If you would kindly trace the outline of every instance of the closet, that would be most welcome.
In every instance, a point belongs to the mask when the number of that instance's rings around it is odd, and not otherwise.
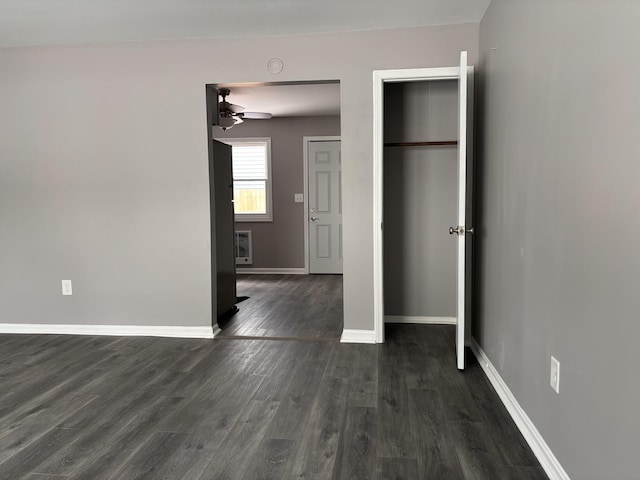
[[[471,292],[471,235],[474,231],[472,226],[473,132],[471,120],[473,116],[473,67],[467,66],[467,53],[461,52],[459,66],[417,69],[374,71],[374,250],[375,334],[377,342],[384,341],[384,322],[456,324],[455,348],[458,368],[463,369],[465,365],[465,347],[470,329],[469,317]]]
[[[384,159],[383,163],[384,191],[383,215],[385,220],[384,237],[384,289],[385,321],[409,323],[455,323],[456,311],[456,245],[447,230],[455,222],[457,207],[457,116],[458,86],[455,80],[386,83],[384,87]]]

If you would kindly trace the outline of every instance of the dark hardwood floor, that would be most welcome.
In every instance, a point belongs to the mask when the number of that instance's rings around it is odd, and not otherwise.
[[[238,304],[239,311],[232,317],[219,321],[223,336],[298,338],[339,340],[343,327],[342,288],[342,275],[237,275],[237,296],[247,296],[251,298]]]
[[[0,335],[0,480],[37,479],[199,480],[222,479],[357,479],[453,479],[457,480],[546,479],[545,475],[476,362],[472,360],[467,371],[459,372],[455,367],[453,327],[449,326],[388,325],[385,345],[352,345],[329,341],[218,338],[214,340],[40,335]],[[281,322],[275,307],[270,314]],[[268,322],[259,327],[271,331]]]

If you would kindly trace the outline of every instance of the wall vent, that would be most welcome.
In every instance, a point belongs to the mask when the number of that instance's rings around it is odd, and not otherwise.
[[[236,265],[251,265],[253,261],[252,258],[252,231],[235,231],[235,261]]]

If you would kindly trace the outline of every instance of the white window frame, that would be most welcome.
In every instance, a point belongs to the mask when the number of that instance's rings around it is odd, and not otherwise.
[[[272,182],[271,159],[271,137],[239,137],[237,138],[217,138],[216,140],[231,146],[249,143],[266,143],[266,171],[267,177],[265,182],[266,190],[266,214],[235,213],[235,222],[273,222],[272,195]]]

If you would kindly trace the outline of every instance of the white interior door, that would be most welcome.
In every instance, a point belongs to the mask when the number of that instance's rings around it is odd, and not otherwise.
[[[462,51],[460,61],[459,88],[459,113],[458,158],[458,203],[457,226],[450,229],[450,233],[457,233],[457,283],[456,318],[456,345],[457,367],[461,370],[465,368],[465,349],[467,326],[467,271],[471,262],[470,249],[467,249],[466,234],[472,233],[473,229],[466,226],[467,218],[467,189],[471,179],[468,175],[467,163],[468,115],[468,96],[467,51]]]
[[[320,141],[309,141],[307,154],[308,164],[308,189],[309,273],[342,274],[342,213],[341,176],[340,140]]]

